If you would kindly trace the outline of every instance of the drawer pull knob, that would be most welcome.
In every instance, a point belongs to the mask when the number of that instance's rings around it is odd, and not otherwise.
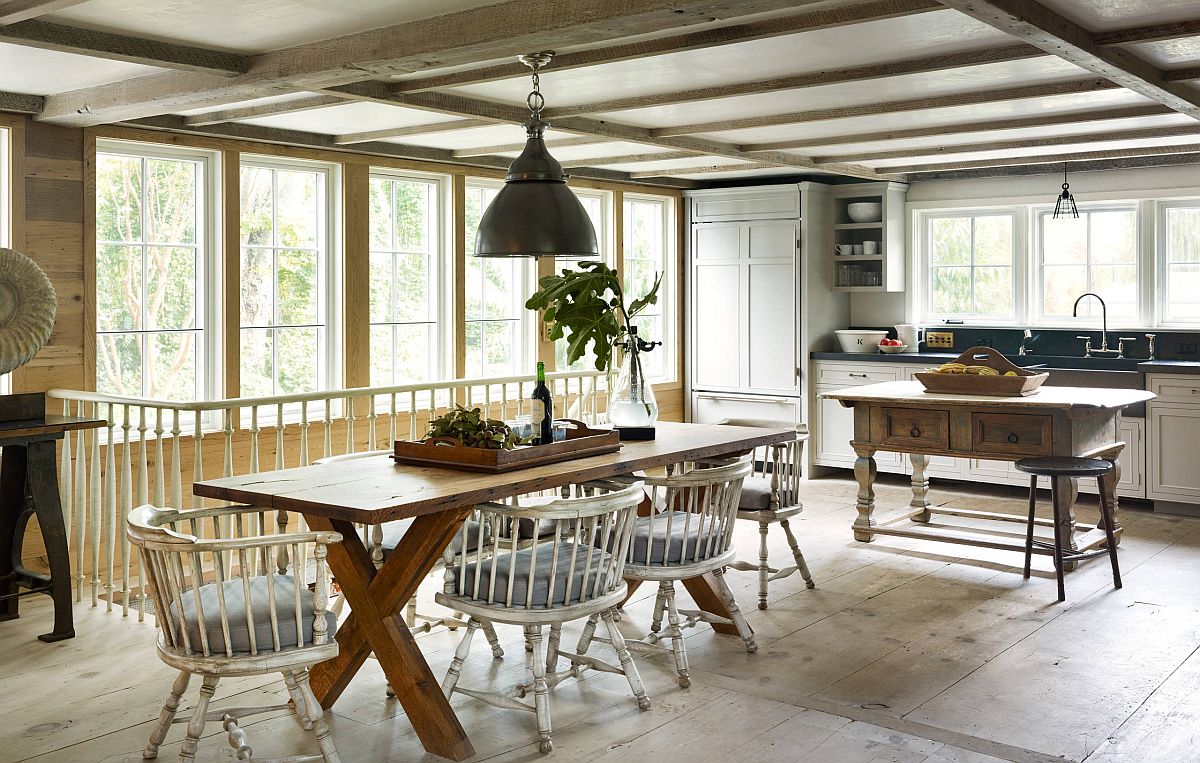
[[[867,374],[863,373],[849,373],[848,376],[852,378],[867,378]]]
[[[920,438],[920,429],[915,426],[910,429],[910,436],[913,438]]]
[[[1018,435],[1014,433],[1010,433],[1007,437],[1007,441],[1012,444],[1016,444],[1019,440]]]

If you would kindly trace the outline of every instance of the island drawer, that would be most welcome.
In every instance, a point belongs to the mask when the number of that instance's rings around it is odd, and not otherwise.
[[[1043,415],[984,413],[973,413],[973,436],[972,449],[978,453],[994,453],[1027,456],[1049,455],[1052,451],[1052,417]]]
[[[949,441],[949,412],[945,410],[937,410],[891,407],[878,407],[872,425],[877,428],[874,439],[884,446],[920,452],[924,449],[947,449]]]

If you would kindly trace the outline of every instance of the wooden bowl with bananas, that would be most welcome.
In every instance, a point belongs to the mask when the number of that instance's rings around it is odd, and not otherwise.
[[[1028,396],[1037,393],[1040,387],[1048,378],[1049,374],[1019,367],[994,348],[977,346],[965,351],[954,360],[915,374],[915,378],[924,386],[926,392],[991,396]]]

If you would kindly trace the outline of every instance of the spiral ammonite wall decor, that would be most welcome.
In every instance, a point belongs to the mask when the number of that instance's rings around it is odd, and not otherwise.
[[[53,330],[57,304],[56,294],[47,275],[32,259],[11,249],[0,247],[0,374],[7,373],[23,365],[33,358],[48,341]]]

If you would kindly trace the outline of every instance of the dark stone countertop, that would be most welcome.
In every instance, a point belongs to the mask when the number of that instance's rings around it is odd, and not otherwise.
[[[1160,360],[1146,361],[1138,363],[1137,370],[1142,373],[1167,373],[1200,375],[1200,361]]]
[[[819,352],[810,353],[813,360],[832,360],[866,362],[912,363],[916,364],[943,363],[955,359],[960,353],[952,352],[946,353],[926,352],[889,354],[876,351],[871,353]]]

